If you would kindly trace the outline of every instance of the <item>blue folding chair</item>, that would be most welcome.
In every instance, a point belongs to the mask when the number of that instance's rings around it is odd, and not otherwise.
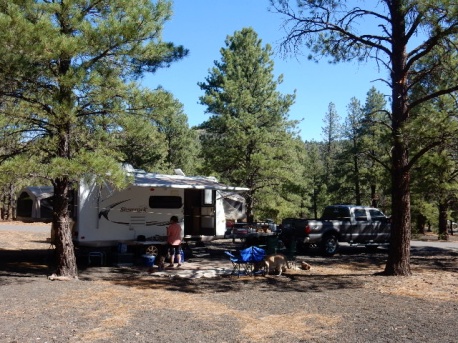
[[[233,268],[231,275],[236,275],[240,276],[240,274],[251,275],[255,275],[259,270],[263,275],[265,272],[265,268],[259,268],[260,263],[262,262],[265,256],[265,250],[256,246],[252,246],[247,248],[240,251],[240,257],[237,257],[230,252],[225,250],[225,254],[229,256],[230,261],[232,262]]]
[[[240,276],[240,274],[246,274],[248,273],[247,262],[244,262],[241,258],[237,257],[230,252],[229,251],[225,251],[225,253],[229,258],[232,264],[233,268],[231,275],[235,275]]]

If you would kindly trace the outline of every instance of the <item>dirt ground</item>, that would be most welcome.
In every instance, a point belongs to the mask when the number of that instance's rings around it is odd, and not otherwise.
[[[388,252],[383,249],[371,254],[363,248],[345,248],[331,258],[312,253],[297,257],[298,261],[305,261],[311,265],[311,270],[289,269],[282,276],[270,275],[265,277],[227,276],[233,267],[222,252],[227,249],[237,249],[237,245],[228,240],[222,240],[208,245],[207,254],[185,261],[181,276],[174,271],[163,273],[149,273],[146,267],[83,266],[79,271],[80,281],[70,282],[49,281],[47,277],[52,271],[53,261],[48,232],[38,226],[37,230],[21,231],[0,230],[0,311],[5,314],[0,317],[0,342],[180,342],[333,342],[454,342],[458,336],[458,252],[442,249],[412,249],[411,264],[413,275],[409,277],[384,277],[375,275],[384,269]],[[196,273],[197,269],[218,270],[218,273]],[[438,239],[430,235],[421,239]]]
[[[412,276],[405,278],[390,277],[376,278],[372,276],[384,270],[386,259],[386,253],[374,254],[367,254],[363,248],[354,248],[349,251],[344,251],[331,258],[313,254],[309,256],[298,256],[297,268],[285,271],[287,275],[332,276],[360,276],[366,278],[365,282],[368,287],[375,288],[384,293],[458,301],[458,254],[453,252],[439,252],[434,250],[429,254],[427,250],[412,252],[411,260]],[[52,272],[52,264],[48,259],[53,247],[49,243],[50,234],[42,228],[48,228],[49,224],[39,223],[29,224],[33,229],[26,231],[0,231],[0,250],[7,250],[28,252],[36,250],[46,254],[47,264],[37,264],[34,268],[43,269],[44,274]],[[210,274],[210,277],[231,272],[232,266],[229,261],[221,254],[222,250],[235,250],[240,248],[237,243],[233,244],[230,240],[221,240],[209,245],[209,249],[213,249],[217,258],[192,259],[188,265],[184,264],[183,269],[192,268],[198,263],[200,269],[216,269],[223,272]],[[96,280],[99,276],[104,277],[112,273],[115,268],[106,267],[104,268],[87,268],[80,270],[80,277]],[[134,266],[131,270],[139,276],[148,278],[152,276],[143,266]],[[416,239],[423,240],[437,241],[437,235],[431,233],[424,236],[417,236]],[[304,271],[299,268],[300,261],[305,261],[313,266],[310,270]],[[173,270],[165,273],[157,273],[153,276],[175,275]],[[449,240],[458,242],[458,235],[452,235]],[[9,225],[23,225],[22,223],[8,222]],[[0,222],[0,227],[4,223]]]

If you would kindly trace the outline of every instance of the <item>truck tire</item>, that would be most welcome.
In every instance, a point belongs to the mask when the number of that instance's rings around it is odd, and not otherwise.
[[[323,237],[321,244],[321,248],[324,255],[326,256],[330,256],[334,255],[337,251],[339,246],[337,238],[335,234],[327,234],[327,235]]]

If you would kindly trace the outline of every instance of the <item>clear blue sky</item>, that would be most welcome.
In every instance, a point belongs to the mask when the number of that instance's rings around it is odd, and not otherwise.
[[[227,36],[246,27],[252,27],[257,33],[263,45],[269,44],[273,47],[274,72],[277,76],[283,73],[284,81],[277,89],[283,94],[289,94],[296,90],[296,103],[290,108],[289,119],[302,120],[299,126],[303,140],[322,141],[323,116],[327,112],[329,103],[333,102],[339,115],[343,118],[347,115],[347,107],[352,97],[356,97],[364,104],[367,92],[373,86],[386,95],[387,89],[381,81],[370,82],[386,76],[386,71],[382,70],[380,75],[374,65],[351,63],[332,65],[325,59],[318,63],[307,60],[308,51],[302,50],[303,56],[282,57],[278,51],[280,42],[285,35],[281,27],[284,17],[268,11],[269,0],[174,0],[172,19],[165,24],[163,39],[185,47],[190,50],[188,57],[144,79],[143,84],[152,89],[160,85],[182,103],[190,126],[195,126],[209,119],[209,114],[205,113],[205,106],[199,104],[199,98],[204,92],[198,87],[197,82],[204,82],[216,60],[221,60],[220,49],[225,46],[224,42]]]

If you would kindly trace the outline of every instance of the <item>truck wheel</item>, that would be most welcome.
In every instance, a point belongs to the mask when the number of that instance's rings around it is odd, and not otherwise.
[[[337,251],[339,246],[338,243],[337,237],[333,234],[329,234],[324,237],[323,238],[321,246],[324,255],[329,256],[330,256],[334,255]]]

